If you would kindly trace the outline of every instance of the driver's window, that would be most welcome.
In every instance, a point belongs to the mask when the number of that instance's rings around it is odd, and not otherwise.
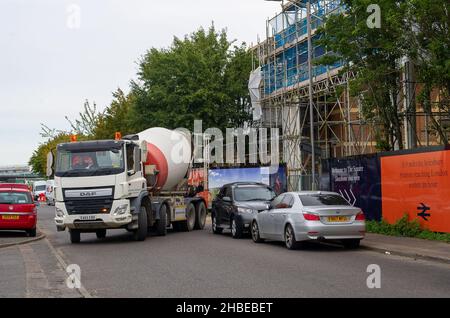
[[[126,146],[126,150],[127,166],[127,171],[133,171],[134,169],[134,145],[131,144]]]
[[[275,209],[279,208],[280,203],[281,203],[285,196],[286,195],[281,195],[279,196],[272,201],[270,207],[271,209]]]
[[[294,198],[290,195],[285,195],[285,196],[280,205],[282,209],[288,208],[292,208],[292,207],[294,203]]]

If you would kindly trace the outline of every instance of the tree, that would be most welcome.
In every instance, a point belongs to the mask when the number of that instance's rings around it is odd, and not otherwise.
[[[450,6],[448,0],[409,0],[408,15],[407,14],[408,43],[410,43],[410,55],[413,59],[416,69],[417,79],[422,85],[419,98],[425,112],[431,120],[432,126],[439,136],[443,143],[448,144],[448,140],[447,133],[438,120],[434,116],[433,111],[436,110],[446,113],[447,117],[450,117],[450,38],[449,30],[450,20]],[[441,96],[440,101],[436,106],[431,101],[431,97],[433,89],[437,90]]]
[[[125,95],[123,91],[120,88],[112,94],[114,98],[109,107],[105,111],[105,112],[99,115],[95,128],[93,130],[94,139],[110,139],[114,137],[115,132],[120,132],[124,135],[135,133],[137,132],[131,121],[131,110],[135,101],[135,96],[132,94]]]
[[[46,170],[47,164],[46,166],[47,155],[49,152],[54,150],[59,143],[69,142],[70,138],[70,135],[64,132],[60,132],[55,136],[49,139],[45,142],[40,144],[36,150],[33,153],[29,161],[29,165],[31,166],[33,172],[39,175],[44,176],[46,175]]]
[[[367,8],[374,1],[370,0],[344,0],[346,8],[345,14],[330,15],[321,31],[323,35],[319,42],[326,47],[327,51],[335,53],[320,60],[319,63],[331,64],[340,59],[344,61],[346,66],[342,72],[352,71],[357,77],[350,82],[351,95],[361,97],[363,114],[366,118],[384,127],[379,133],[380,139],[378,143],[388,150],[392,150],[396,147],[403,149],[402,131],[401,127],[402,117],[398,103],[400,102],[399,96],[403,91],[400,83],[401,69],[400,59],[408,53],[408,45],[405,41],[404,24],[406,6],[404,1],[381,0],[377,2],[381,10],[381,28],[369,28],[367,21],[368,17]]]
[[[183,127],[193,130],[194,119],[202,119],[204,127],[216,127],[222,129],[232,126],[238,126],[248,119],[248,113],[244,111],[249,105],[249,94],[247,89],[248,75],[251,70],[251,55],[247,50],[245,44],[231,48],[233,42],[228,41],[226,31],[217,32],[212,25],[207,32],[202,28],[183,39],[174,38],[171,48],[159,50],[154,48],[148,51],[141,61],[138,75],[140,81],[132,83],[132,92],[135,97],[132,113],[132,123],[136,130],[141,130],[156,126],[171,128]]]
[[[102,113],[97,112],[97,107],[95,103],[91,106],[88,100],[86,100],[83,107],[83,111],[79,113],[79,117],[73,121],[66,116],[65,117],[69,123],[72,129],[72,132],[78,135],[91,136],[92,138],[95,134],[96,127],[98,126],[100,118],[102,117]]]

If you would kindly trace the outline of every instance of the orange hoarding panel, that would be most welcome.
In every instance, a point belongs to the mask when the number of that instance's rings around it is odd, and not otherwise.
[[[382,207],[383,218],[390,223],[394,223],[408,213],[410,221],[417,219],[423,228],[438,232],[450,232],[450,151],[436,151],[432,152],[381,157]]]

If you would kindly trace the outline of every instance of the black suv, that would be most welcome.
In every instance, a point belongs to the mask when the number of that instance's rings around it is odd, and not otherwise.
[[[227,184],[222,187],[219,193],[212,203],[212,223],[213,233],[218,234],[222,233],[223,229],[231,229],[232,238],[241,238],[245,232],[250,229],[250,224],[253,218],[253,213],[260,211],[267,210],[270,202],[276,195],[274,191],[269,186],[260,183],[240,182]]]

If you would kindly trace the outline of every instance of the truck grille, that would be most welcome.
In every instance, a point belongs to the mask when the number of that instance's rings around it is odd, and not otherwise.
[[[108,214],[110,213],[113,201],[113,197],[109,198],[88,198],[69,200],[65,201],[66,208],[69,215],[97,214]]]

